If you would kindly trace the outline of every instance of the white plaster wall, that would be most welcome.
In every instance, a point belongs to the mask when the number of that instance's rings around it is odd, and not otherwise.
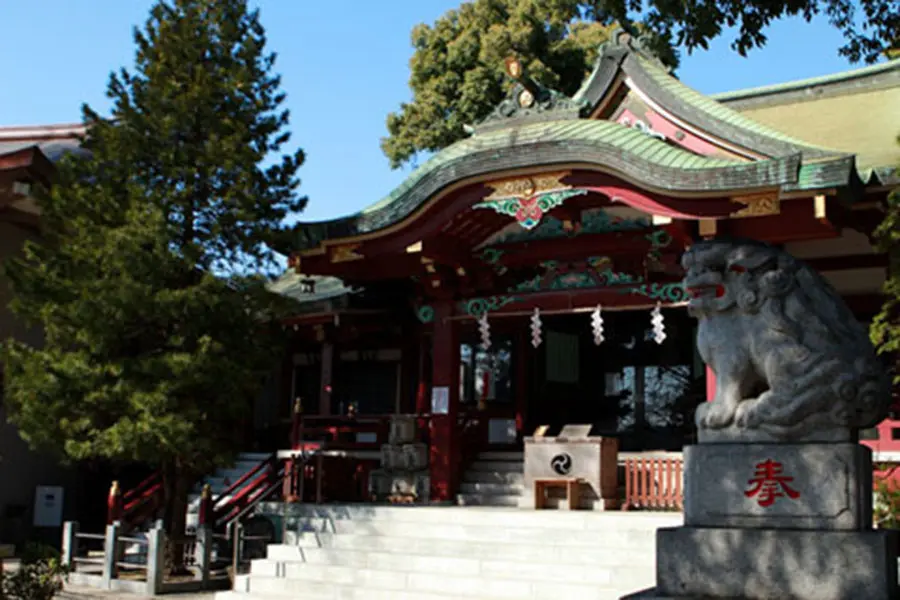
[[[804,259],[823,258],[841,256],[875,255],[875,250],[866,235],[852,229],[844,229],[839,237],[830,239],[796,242],[785,244],[785,250],[797,258]],[[843,295],[881,293],[886,277],[886,270],[880,266],[874,268],[850,269],[835,271],[826,271],[821,274]]]

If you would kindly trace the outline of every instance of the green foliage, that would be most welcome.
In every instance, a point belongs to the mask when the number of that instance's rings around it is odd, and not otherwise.
[[[873,505],[873,525],[880,529],[900,529],[900,487],[886,478],[898,468],[891,465],[875,465],[876,470],[882,472],[882,476],[876,476],[875,491]]]
[[[54,548],[37,544],[27,544],[23,550],[19,568],[9,573],[4,572],[0,578],[0,589],[3,597],[12,600],[50,600],[63,589],[63,582],[68,569],[61,564],[60,555]]]
[[[275,362],[281,338],[275,319],[280,302],[265,290],[266,278],[239,274],[274,265],[267,243],[284,233],[281,223],[287,214],[301,209],[305,201],[295,196],[303,154],[299,150],[264,167],[262,163],[288,141],[278,77],[271,74],[275,56],[265,53],[265,36],[256,12],[249,11],[244,0],[176,0],[158,2],[143,30],[136,32],[136,70],[111,75],[107,93],[113,102],[111,118],[102,118],[86,106],[83,115],[89,130],[85,156],[64,158],[55,185],[39,198],[44,228],[43,242],[27,244],[24,259],[10,263],[7,272],[15,293],[13,308],[23,319],[43,330],[45,339],[40,349],[12,341],[5,346],[6,402],[12,420],[32,445],[56,448],[73,460],[97,457],[143,461],[183,476],[206,471],[230,457],[240,442],[240,426]]]
[[[612,22],[631,23],[635,18],[641,21],[638,27],[654,34],[650,47],[665,63],[676,67],[678,59],[673,47],[707,48],[710,40],[722,34],[723,27],[739,28],[731,46],[742,55],[766,43],[765,29],[773,20],[799,14],[808,20],[823,12],[831,24],[845,34],[846,44],[839,52],[854,61],[874,62],[898,42],[900,19],[895,0],[711,0],[680,2],[665,0],[470,0],[443,15],[432,25],[420,24],[413,29],[411,39],[415,52],[410,62],[412,101],[387,117],[388,136],[381,141],[382,149],[395,169],[421,153],[440,150],[465,136],[464,126],[478,123],[503,99],[509,82],[504,80],[503,59],[516,54],[535,81],[569,95],[576,91],[593,64],[599,44],[608,38]],[[860,28],[857,4],[866,19]]]
[[[382,148],[394,169],[421,152],[439,150],[466,136],[464,126],[476,123],[488,115],[505,96],[509,83],[504,74],[504,59],[513,55],[518,57],[531,77],[539,83],[568,95],[575,93],[595,61],[599,45],[607,39],[612,27],[608,21],[600,22],[591,19],[585,12],[592,3],[581,0],[474,0],[446,13],[432,26],[421,24],[414,28],[411,37],[415,52],[410,62],[410,84],[414,100],[387,117],[388,137],[381,140]],[[670,65],[678,60],[667,44],[658,41],[656,45]]]
[[[775,20],[790,16],[800,16],[809,22],[813,16],[823,14],[831,25],[842,32],[846,42],[838,53],[854,62],[874,63],[900,41],[900,14],[895,0],[690,0],[686,2],[672,2],[668,0],[593,0],[592,5],[605,8],[604,14],[626,21],[629,14],[639,14],[648,28],[690,51],[696,48],[708,48],[709,41],[721,35],[723,28],[737,27],[737,33],[730,46],[743,57],[752,49],[764,46],[767,40],[764,30]]]
[[[884,218],[874,234],[877,250],[887,253],[889,260],[888,276],[883,288],[884,302],[878,315],[873,319],[870,331],[871,339],[880,352],[900,356],[900,187],[889,195]],[[895,383],[900,383],[900,369],[895,369]],[[900,144],[900,136],[897,143]]]

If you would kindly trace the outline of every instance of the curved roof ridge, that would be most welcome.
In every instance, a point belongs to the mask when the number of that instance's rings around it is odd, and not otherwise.
[[[683,168],[694,169],[746,165],[746,162],[732,159],[701,156],[682,149],[673,147],[638,130],[611,121],[580,119],[525,123],[518,126],[483,131],[454,143],[440,151],[416,169],[384,198],[358,211],[358,215],[373,213],[387,206],[414,186],[436,168],[472,153],[499,147],[519,146],[549,140],[545,138],[564,139],[576,137],[586,137],[596,142],[602,142],[602,138],[609,137],[612,144],[627,153],[629,146],[647,142],[647,151],[665,145],[675,152],[668,157],[681,157],[686,160]],[[329,221],[341,221],[341,217]]]
[[[768,146],[766,154],[773,155],[786,155],[800,151],[808,158],[839,157],[848,156],[846,152],[817,146],[784,133],[754,120],[709,96],[705,95],[677,79],[651,61],[638,54],[633,54],[629,56],[654,87],[668,94],[675,102],[686,105],[706,118],[725,125],[729,132],[709,131],[730,141],[735,142],[752,150],[759,151]],[[654,100],[661,100],[648,90],[642,90]],[[640,88],[643,81],[635,81]],[[636,73],[630,73],[633,80]],[[672,105],[666,109],[672,110]]]
[[[876,64],[835,73],[796,80],[713,94],[708,96],[713,99],[719,101],[741,100],[753,97],[792,91],[808,87],[826,85],[848,81],[854,79],[868,77],[900,68],[900,58],[889,60]]]

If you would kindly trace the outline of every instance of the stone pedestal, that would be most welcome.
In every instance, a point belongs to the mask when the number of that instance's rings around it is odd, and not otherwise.
[[[870,449],[854,443],[754,444],[701,444],[684,448],[685,474],[684,527],[658,530],[657,537],[657,588],[626,598],[765,600],[885,600],[898,598],[897,532],[872,529],[872,462]]]
[[[414,416],[396,415],[391,418],[388,443],[381,447],[381,469],[370,472],[369,487],[370,494],[375,500],[410,501],[428,504],[430,496],[430,479],[428,471],[428,449],[426,445],[416,441],[416,421]]]
[[[872,462],[870,449],[855,443],[835,444],[700,444],[684,448],[684,509],[685,525],[701,527],[736,527],[823,530],[869,530],[872,524]],[[774,482],[761,481],[770,473]]]

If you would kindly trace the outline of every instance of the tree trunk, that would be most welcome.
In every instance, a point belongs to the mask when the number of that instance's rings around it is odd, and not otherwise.
[[[186,513],[188,502],[188,495],[193,479],[191,472],[183,468],[177,460],[169,463],[164,467],[164,486],[165,494],[164,525],[167,543],[166,561],[171,574],[179,575],[189,573],[185,566],[184,553],[186,530]]]

